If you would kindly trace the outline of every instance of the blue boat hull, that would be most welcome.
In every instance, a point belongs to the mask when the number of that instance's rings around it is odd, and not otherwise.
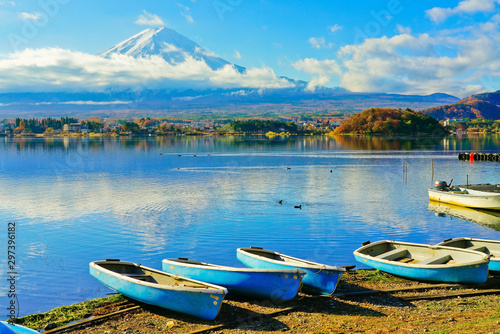
[[[488,267],[491,274],[496,276],[500,275],[500,259],[498,255],[500,251],[500,240],[489,240],[483,239],[462,237],[460,238],[448,239],[438,244],[443,246],[454,247],[461,249],[469,249],[481,252],[492,256],[488,259],[490,260]]]
[[[174,311],[190,315],[205,320],[212,320],[218,315],[225,293],[206,293],[199,291],[194,292],[153,287],[130,281],[110,274],[97,268],[90,266],[90,274],[108,287],[128,297],[144,303],[157,306]]]
[[[488,275],[488,263],[484,263],[475,265],[461,267],[439,268],[418,268],[407,266],[394,265],[376,261],[356,255],[355,256],[356,260],[371,267],[394,275],[417,280],[441,282],[459,283],[480,284],[486,282]]]
[[[500,275],[500,260],[496,259],[490,259],[489,266],[489,270],[491,273],[491,274],[496,276]]]
[[[163,262],[162,267],[163,271],[173,274],[182,276],[222,286],[228,289],[229,293],[241,295],[261,299],[269,299],[273,301],[285,301],[293,299],[297,294],[301,285],[301,278],[304,274],[294,270],[279,271],[247,271],[249,269],[227,268],[231,270],[222,270],[217,267],[198,266],[196,267],[183,265],[183,263],[177,262]]]
[[[320,266],[316,268],[311,268],[306,266],[292,265],[284,263],[269,262],[263,259],[252,257],[243,252],[237,251],[237,259],[247,266],[252,268],[273,269],[297,269],[305,271],[306,273],[302,279],[303,287],[303,291],[312,294],[329,295],[334,292],[344,271],[340,270],[324,268]]]
[[[39,332],[29,328],[23,326],[10,324],[6,322],[2,321],[0,323],[0,334],[28,334],[37,333],[39,334]]]

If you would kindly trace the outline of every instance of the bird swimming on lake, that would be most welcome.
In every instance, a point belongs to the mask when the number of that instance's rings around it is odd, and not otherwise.
[[[282,200],[279,200],[278,203],[281,204],[282,204]]]
[[[301,205],[297,205],[299,206],[294,206],[294,208],[301,209]]]

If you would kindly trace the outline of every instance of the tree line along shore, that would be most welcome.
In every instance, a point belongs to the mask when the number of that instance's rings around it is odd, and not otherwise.
[[[204,135],[265,134],[270,137],[292,135],[337,135],[350,134],[373,135],[440,135],[452,132],[487,133],[500,133],[500,124],[499,120],[471,119],[439,121],[428,115],[408,109],[371,108],[348,117],[309,116],[305,117],[284,116],[277,119],[254,119],[250,116],[233,119],[228,118],[212,119],[153,118],[147,117],[132,119],[116,119],[92,117],[82,120],[72,117],[29,119],[18,118],[14,119],[5,119],[0,122],[0,135],[29,136],[108,136],[131,135]]]

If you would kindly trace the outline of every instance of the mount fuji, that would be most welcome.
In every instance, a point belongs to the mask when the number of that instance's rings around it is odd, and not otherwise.
[[[87,117],[91,115],[130,117],[138,115],[164,116],[170,114],[255,114],[300,114],[317,113],[328,114],[357,112],[371,107],[408,108],[420,110],[457,102],[458,98],[446,94],[410,95],[375,93],[355,93],[339,87],[335,88],[318,87],[313,91],[307,89],[307,82],[275,75],[271,68],[249,69],[229,62],[172,29],[161,27],[147,29],[96,55],[83,54],[83,59],[90,59],[90,64],[100,64],[98,68],[86,67],[77,62],[74,69],[64,66],[75,63],[82,54],[56,50],[62,55],[57,66],[47,72],[57,78],[69,78],[68,85],[58,85],[58,89],[36,90],[0,93],[0,115],[17,117],[70,116]],[[79,89],[71,86],[74,82],[86,84]],[[123,82],[140,83],[136,86],[118,85]],[[261,80],[255,84],[256,77]],[[73,77],[66,74],[74,73]]]
[[[185,62],[189,56],[197,60],[202,60],[213,70],[218,70],[227,65],[233,66],[241,73],[245,72],[245,68],[231,63],[223,59],[212,52],[203,48],[195,42],[171,29],[164,27],[158,28],[150,28],[143,31],[99,54],[100,56],[108,58],[115,54],[121,54],[137,58],[155,56],[159,56],[169,63],[174,64]]]

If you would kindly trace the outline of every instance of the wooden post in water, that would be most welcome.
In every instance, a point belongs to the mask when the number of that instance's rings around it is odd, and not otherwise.
[[[467,174],[466,181],[466,189],[468,189],[468,176]]]
[[[431,185],[432,187],[434,176],[434,168],[433,159],[431,158],[432,173],[431,176]]]

